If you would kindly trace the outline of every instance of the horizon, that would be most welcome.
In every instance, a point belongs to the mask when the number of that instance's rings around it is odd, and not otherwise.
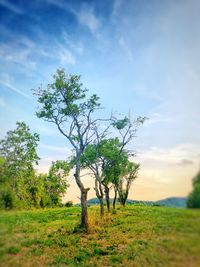
[[[200,108],[199,104],[200,94],[199,64],[200,56],[200,19],[198,11],[200,7],[200,2],[196,0],[172,1],[133,1],[114,0],[110,1],[88,1],[40,0],[33,1],[17,0],[0,0],[0,119],[1,126],[0,139],[4,138],[6,132],[15,128],[16,121],[25,121],[32,131],[40,134],[38,153],[41,159],[38,172],[47,172],[51,162],[60,159],[66,159],[72,151],[68,141],[58,132],[54,126],[37,118],[35,114],[38,104],[30,89],[45,86],[52,81],[52,76],[58,68],[63,68],[69,73],[80,74],[83,85],[89,89],[89,94],[95,93],[99,96],[106,115],[115,112],[126,115],[130,112],[133,117],[144,116],[149,118],[138,131],[137,136],[128,148],[137,152],[134,161],[141,164],[138,177],[133,183],[130,191],[129,198],[136,200],[142,199],[152,201],[164,199],[172,196],[177,197],[186,197],[192,189],[192,179],[200,168]],[[71,174],[69,180],[70,186],[66,194],[66,200],[71,200],[76,203],[80,192]],[[83,180],[85,185],[90,187],[88,199],[95,196],[92,176]]]

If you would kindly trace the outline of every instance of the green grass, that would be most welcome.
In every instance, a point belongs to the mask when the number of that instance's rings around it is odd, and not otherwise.
[[[76,207],[29,211],[18,211],[1,212],[0,217],[0,266],[4,267],[11,266],[35,267],[36,266],[85,266],[170,266],[183,266],[200,267],[200,210],[191,210],[160,207],[153,207],[141,205],[135,205],[124,208],[118,207],[116,214],[106,214],[103,221],[100,220],[98,207],[90,207],[89,210],[91,228],[88,234],[74,232],[73,230],[80,220],[80,208]]]

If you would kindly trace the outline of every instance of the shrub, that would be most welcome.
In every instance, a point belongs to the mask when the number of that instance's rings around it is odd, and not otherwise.
[[[12,191],[11,190],[11,189],[4,187],[3,186],[0,190],[0,207],[4,209],[12,209],[14,206],[14,196]]]
[[[71,201],[67,201],[65,204],[66,207],[72,207],[73,206],[73,202]]]
[[[200,208],[200,183],[196,183],[198,184],[195,184],[193,191],[189,196],[188,198],[187,205],[188,208]]]

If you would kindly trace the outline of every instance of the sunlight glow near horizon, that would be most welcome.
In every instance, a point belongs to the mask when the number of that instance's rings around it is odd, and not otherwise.
[[[125,114],[131,110],[134,116],[146,116],[150,118],[138,132],[138,137],[134,139],[130,147],[138,153],[134,161],[141,163],[141,168],[138,179],[134,182],[129,198],[144,200],[154,200],[172,196],[186,196],[191,189],[191,180],[200,167],[200,108],[199,104],[200,94],[200,64],[200,21],[199,12],[200,4],[199,0],[131,1],[120,0],[92,1],[38,0],[34,1],[16,0],[0,0],[0,111],[1,127],[0,138],[4,137],[7,131],[14,128],[16,121],[24,121],[30,126],[31,130],[40,133],[39,153],[41,159],[39,171],[47,171],[51,161],[58,159],[65,159],[70,153],[71,148],[66,140],[57,131],[55,127],[36,118],[35,114],[37,103],[30,89],[37,88],[41,83],[45,85],[52,80],[51,76],[59,68],[63,68],[70,73],[81,74],[83,83],[90,91],[100,96],[102,104],[108,113],[115,111]],[[73,179],[70,184],[72,190],[68,190],[67,199],[73,199],[76,203],[79,192]],[[89,198],[94,196],[92,178],[85,181],[91,187]]]

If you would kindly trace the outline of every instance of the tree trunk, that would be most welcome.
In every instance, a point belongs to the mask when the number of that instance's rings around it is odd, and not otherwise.
[[[109,188],[107,185],[103,187],[105,187],[105,194],[107,209],[109,213],[110,211],[110,201],[109,192]]]
[[[126,201],[126,199],[124,197],[122,200],[122,206],[125,207]]]
[[[85,189],[82,189],[81,192],[81,209],[82,207],[81,214],[81,227],[85,229],[87,231],[89,227],[88,221],[88,217],[87,202],[87,194],[89,190],[89,188]]]
[[[103,196],[103,192],[102,188],[101,183],[96,177],[95,182],[95,189],[94,187],[96,194],[97,198],[99,199],[100,205],[100,214],[102,218],[104,215],[104,209]],[[99,183],[99,188],[98,186]]]
[[[114,187],[114,193],[115,193],[113,201],[113,210],[115,210],[116,201],[117,197],[117,189],[118,188]]]
[[[104,208],[103,197],[101,197],[99,198],[100,204],[100,214],[102,218],[104,215]]]
[[[76,180],[76,182],[81,192],[81,222],[80,226],[87,231],[89,227],[88,219],[87,202],[87,195],[90,188],[85,188],[81,181],[80,176],[80,153],[78,156],[77,154],[76,167],[74,176]]]

